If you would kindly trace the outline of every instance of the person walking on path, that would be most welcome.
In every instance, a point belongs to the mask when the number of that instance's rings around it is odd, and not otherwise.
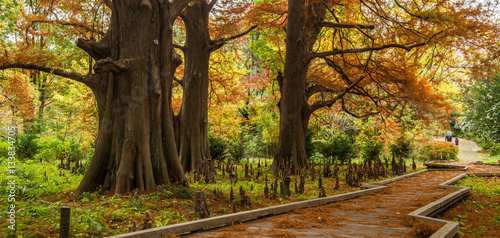
[[[452,142],[452,132],[451,131],[447,131],[447,134],[445,138],[445,141],[450,142]]]
[[[457,137],[455,139],[455,145],[458,146],[459,141]]]

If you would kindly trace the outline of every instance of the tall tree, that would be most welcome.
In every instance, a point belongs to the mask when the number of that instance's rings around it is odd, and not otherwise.
[[[99,120],[99,129],[94,156],[77,190],[82,191],[92,191],[101,186],[120,194],[136,189],[151,191],[155,190],[157,184],[168,184],[172,182],[185,183],[186,179],[179,161],[175,142],[173,116],[171,104],[171,90],[175,69],[181,62],[181,58],[173,54],[172,37],[172,27],[175,19],[188,4],[189,0],[160,1],[142,0],[118,1],[105,1],[112,13],[109,27],[103,38],[98,41],[78,38],[77,46],[89,54],[96,62],[93,68],[95,73],[86,75],[44,65],[44,61],[20,57],[14,60],[10,57],[4,56],[0,64],[0,69],[16,68],[33,69],[55,74],[83,83],[93,90],[98,106]]]
[[[466,87],[464,89],[463,101],[466,107],[465,115],[461,124],[465,130],[478,130],[485,137],[496,143],[500,143],[500,75],[496,74],[494,77],[487,79],[481,79]]]
[[[208,137],[207,125],[208,121],[209,85],[209,65],[211,53],[219,49],[229,41],[244,36],[257,26],[254,26],[241,33],[227,37],[223,37],[213,40],[211,39],[209,26],[210,13],[216,4],[218,0],[213,0],[209,2],[206,0],[193,0],[181,15],[185,25],[186,33],[186,41],[184,46],[177,46],[183,51],[185,60],[184,75],[180,82],[183,87],[183,102],[179,113],[178,140],[179,155],[184,171],[193,171],[199,168],[203,160],[209,158]]]
[[[454,2],[428,1],[413,1],[409,2],[357,0],[340,2],[327,0],[289,0],[286,18],[286,51],[284,73],[276,78],[280,83],[281,100],[279,104],[280,112],[280,132],[278,148],[273,163],[275,169],[290,167],[295,171],[308,167],[305,149],[305,132],[312,112],[340,101],[344,110],[356,116],[365,116],[381,113],[380,107],[390,113],[412,107],[416,110],[423,110],[421,114],[436,112],[424,104],[431,101],[418,96],[426,95],[438,101],[432,104],[436,107],[446,108],[443,98],[435,95],[431,84],[425,82],[425,77],[419,77],[417,63],[419,54],[404,53],[418,47],[425,48],[440,44],[444,46],[459,45],[453,38],[478,38],[471,26],[489,27],[493,32],[498,32],[494,25],[482,22],[476,18],[487,10],[469,4],[467,0]],[[345,85],[339,87],[317,79],[310,68],[317,65],[322,59]],[[351,103],[351,98],[364,98],[373,103],[364,115],[354,114],[352,107],[361,106],[364,102],[359,100]],[[331,40],[324,40],[322,36],[330,36]],[[466,26],[461,32],[457,29]],[[330,96],[324,97],[327,92]]]

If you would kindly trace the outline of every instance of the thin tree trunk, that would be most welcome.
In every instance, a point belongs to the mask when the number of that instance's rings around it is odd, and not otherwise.
[[[182,80],[183,88],[183,103],[178,118],[180,118],[176,134],[178,142],[179,154],[183,167],[184,171],[191,171],[199,169],[204,159],[210,158],[209,150],[207,125],[208,121],[209,63],[211,53],[225,45],[227,41],[236,39],[245,35],[258,26],[254,25],[245,31],[229,37],[211,40],[209,30],[209,15],[217,0],[194,0],[186,9],[181,16],[184,21],[186,29],[186,43],[183,49],[186,62],[184,75]]]
[[[183,103],[180,111],[179,154],[184,171],[193,171],[199,168],[204,160],[210,157],[209,153],[207,128],[208,118],[208,98],[209,80],[210,40],[208,25],[210,7],[205,0],[199,0],[188,6],[182,16],[186,29],[186,43],[184,47],[185,65],[185,69],[183,79]]]

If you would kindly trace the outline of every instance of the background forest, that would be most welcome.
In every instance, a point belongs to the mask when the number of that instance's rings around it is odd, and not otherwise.
[[[188,182],[182,172],[192,172],[203,166],[201,162],[207,159],[237,163],[251,159],[266,159],[277,168],[287,166],[299,170],[311,163],[359,161],[374,158],[387,162],[392,157],[411,159],[421,162],[429,159],[456,158],[456,151],[433,141],[435,136],[444,136],[447,130],[452,130],[454,135],[478,141],[489,153],[491,162],[498,160],[500,152],[500,98],[498,1],[440,0],[396,1],[346,0],[340,1],[230,1],[176,0],[164,4],[181,9],[172,18],[171,42],[158,38],[144,40],[152,47],[172,46],[163,52],[170,67],[167,87],[161,77],[161,97],[169,107],[160,119],[172,118],[172,136],[176,140],[174,156],[179,169],[168,162],[168,146],[160,144],[164,151],[169,174],[164,182],[154,170],[153,185]],[[97,141],[106,131],[106,113],[129,115],[124,107],[102,107],[99,90],[89,86],[94,82],[112,81],[122,71],[136,66],[133,57],[121,57],[112,46],[105,57],[98,46],[125,34],[116,16],[130,10],[113,1],[89,0],[78,1],[22,0],[0,0],[0,128],[16,126],[15,147],[17,163],[43,168],[51,174],[73,173],[70,187],[53,186],[47,194],[76,190],[83,177],[95,156]],[[0,164],[6,165],[10,145],[6,132],[0,135]],[[149,189],[147,179],[138,186],[116,186],[117,194]],[[143,49],[142,34],[137,34],[129,38],[128,49]],[[157,124],[153,116],[145,120],[124,118],[123,125]],[[134,101],[134,89],[116,100],[117,104]],[[154,9],[164,2],[136,1],[141,7]],[[41,172],[27,167],[17,172],[27,178]],[[142,73],[151,81],[160,69],[153,66]],[[90,183],[79,187],[78,191],[95,191],[98,186]],[[114,190],[114,183],[100,177],[99,183]],[[127,141],[127,133],[113,136],[118,141]],[[35,193],[36,184],[28,184],[23,187]],[[117,83],[116,92],[129,90]],[[140,17],[126,19],[133,25]],[[156,148],[153,135],[149,147]],[[154,90],[145,93],[152,98]],[[114,127],[122,124],[113,120]],[[148,113],[159,106],[143,111]]]
[[[494,87],[498,84],[497,77],[492,77],[496,71],[496,61],[489,58],[496,56],[496,44],[485,45],[494,38],[495,29],[478,28],[479,35],[468,40],[482,42],[480,54],[461,51],[465,46],[446,47],[434,45],[418,55],[418,61],[403,67],[414,67],[421,83],[431,84],[425,90],[435,90],[434,95],[446,95],[448,108],[439,115],[422,114],[410,105],[399,109],[405,112],[375,113],[362,117],[350,111],[370,111],[373,106],[368,103],[355,103],[349,111],[344,104],[338,103],[314,112],[307,133],[306,145],[308,158],[322,158],[335,157],[345,161],[346,155],[357,152],[367,134],[375,134],[386,145],[394,144],[399,137],[412,144],[426,139],[433,135],[443,135],[448,121],[456,135],[469,136],[484,142],[494,155],[498,153],[499,131],[497,107],[500,97]],[[279,125],[279,82],[275,79],[284,66],[284,19],[278,14],[286,12],[286,3],[269,5],[265,0],[253,3],[220,1],[210,16],[211,37],[223,36],[245,28],[245,24],[260,23],[260,27],[237,40],[229,41],[210,57],[210,79],[208,111],[208,134],[211,156],[215,159],[231,158],[237,160],[248,157],[271,158],[277,149]],[[69,157],[73,160],[80,159],[84,167],[92,156],[97,135],[97,106],[91,91],[83,85],[50,73],[33,70],[4,70],[1,74],[1,83],[2,128],[13,123],[20,128],[16,145],[20,160],[29,159],[53,161]],[[1,7],[2,11],[1,34],[4,65],[13,60],[44,62],[50,65],[73,69],[78,72],[90,71],[95,62],[75,45],[76,36],[99,40],[109,23],[109,9],[102,2],[86,1],[55,4],[49,1],[3,1]],[[326,88],[334,89],[340,83],[329,69],[321,71],[322,64],[316,64],[311,71],[310,80],[321,80]],[[182,86],[174,82],[172,106],[175,112],[179,112],[182,102]],[[183,22],[179,20],[174,26],[174,43],[185,44],[186,33]],[[492,2],[480,12],[473,13],[475,18],[485,17],[486,9],[495,8]],[[407,56],[393,56],[394,63],[408,61]],[[177,69],[176,77],[182,79],[184,65]],[[7,140],[2,140],[2,153],[8,148]],[[328,29],[320,33],[325,36],[336,34]],[[353,94],[346,97],[346,101],[354,101],[357,96]],[[317,97],[324,98],[331,97],[326,93],[322,93]],[[446,109],[441,105],[434,105],[441,110]]]

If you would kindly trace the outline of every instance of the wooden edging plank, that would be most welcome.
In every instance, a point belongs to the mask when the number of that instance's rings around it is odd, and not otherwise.
[[[289,212],[297,209],[322,205],[334,202],[346,200],[381,191],[387,189],[386,185],[382,187],[377,187],[338,195],[285,204],[235,213],[226,215],[203,219],[186,222],[150,229],[111,236],[111,238],[140,238],[163,237],[170,234],[181,234],[228,225],[238,222],[253,220],[263,217]]]
[[[428,169],[378,182],[362,184],[363,190],[321,198],[302,201],[263,208],[215,217],[186,222],[155,228],[112,236],[109,238],[141,238],[164,237],[170,234],[182,234],[219,227],[245,221],[254,220],[263,217],[289,212],[297,209],[317,206],[340,201],[347,200],[366,195],[382,191],[389,187],[383,185],[391,183],[429,171]],[[417,220],[443,226],[430,237],[435,238],[450,238],[455,236],[458,232],[460,228],[458,223],[434,218],[426,216],[440,209],[448,206],[450,202],[453,202],[466,196],[470,191],[470,187],[458,187],[452,185],[470,174],[465,173],[449,180],[439,185],[440,188],[457,189],[459,190],[425,206],[407,215]],[[477,173],[476,176],[500,176],[500,174],[482,173]]]
[[[430,237],[432,238],[450,238],[455,237],[458,233],[460,229],[459,223],[429,217],[427,216],[434,213],[437,211],[441,211],[451,205],[467,196],[470,192],[470,187],[466,187],[452,186],[460,180],[461,180],[470,175],[485,177],[496,176],[500,176],[500,173],[464,173],[438,185],[439,188],[450,189],[456,189],[458,190],[442,198],[428,204],[408,214],[408,216],[414,218],[415,220],[443,226]]]
[[[363,190],[336,195],[328,197],[314,199],[296,202],[246,211],[226,215],[203,219],[186,222],[155,228],[133,232],[112,236],[109,238],[143,238],[164,237],[170,234],[183,234],[196,231],[215,228],[239,222],[254,220],[263,217],[289,212],[297,209],[317,206],[335,202],[347,200],[385,190],[389,187],[381,185],[390,183],[426,172],[428,170],[423,170],[409,174],[389,179],[384,181],[372,183],[362,184],[361,187]]]

